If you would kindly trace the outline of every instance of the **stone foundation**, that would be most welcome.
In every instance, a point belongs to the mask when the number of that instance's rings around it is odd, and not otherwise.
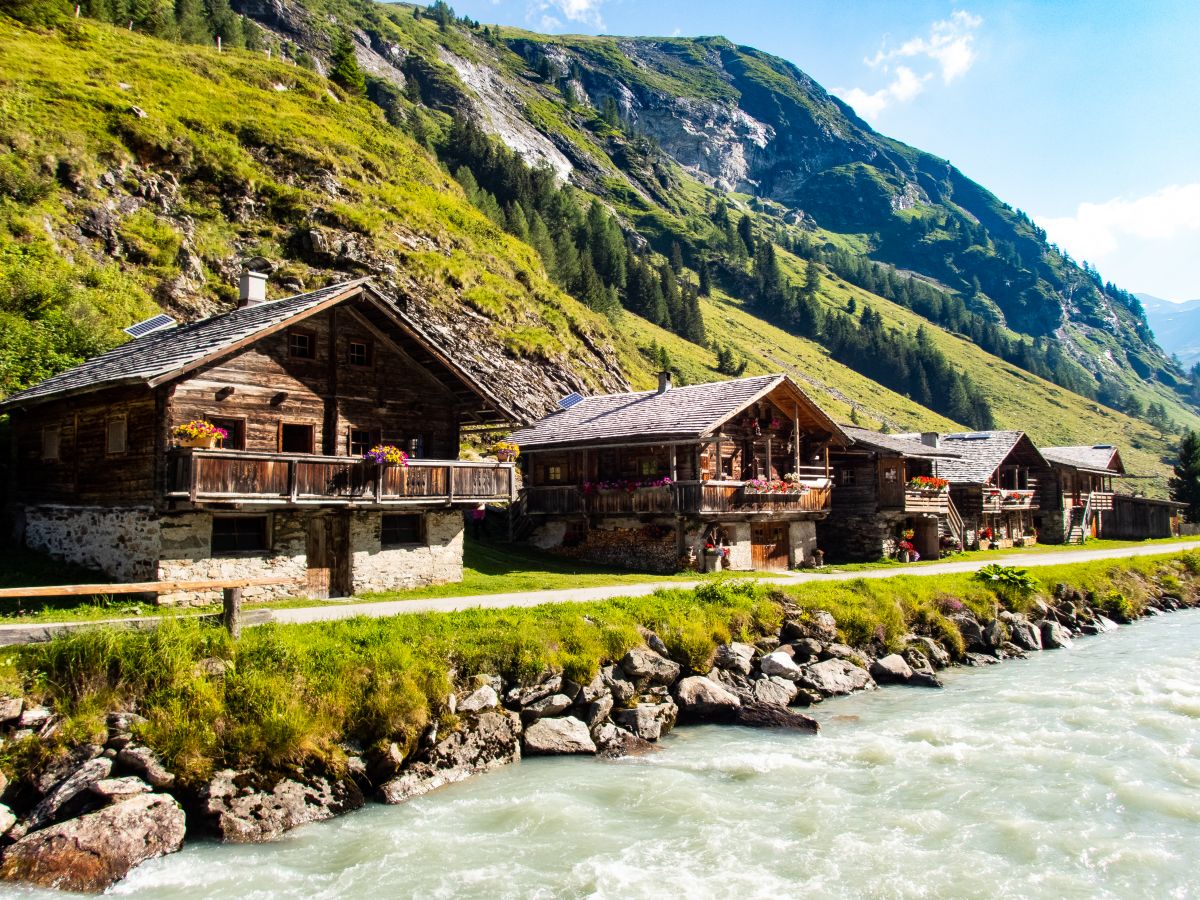
[[[817,544],[824,553],[826,562],[858,562],[879,560],[894,555],[897,548],[898,534],[905,520],[904,513],[882,513],[855,515],[832,515],[816,524],[816,534]]]
[[[675,518],[663,518],[648,522],[627,518],[613,518],[590,526],[586,521],[568,522],[561,520],[547,521],[537,528],[529,541],[540,549],[575,559],[638,571],[672,574],[683,568],[680,557]]]
[[[424,543],[386,548],[381,547],[381,514],[377,512],[355,512],[351,520],[352,575],[355,594],[415,588],[429,585],[461,581],[463,577],[463,552],[464,518],[460,511],[428,512],[424,519]]]
[[[23,533],[25,546],[54,558],[103,572],[115,581],[130,582],[155,580],[159,545],[159,524],[150,508],[118,509],[95,507],[51,506],[30,506],[23,509]]]

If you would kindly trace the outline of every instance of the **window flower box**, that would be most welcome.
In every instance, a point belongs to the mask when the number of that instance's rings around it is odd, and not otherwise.
[[[203,420],[194,420],[175,427],[172,432],[180,447],[202,449],[210,449],[215,447],[218,441],[224,440],[229,436],[227,431]]]

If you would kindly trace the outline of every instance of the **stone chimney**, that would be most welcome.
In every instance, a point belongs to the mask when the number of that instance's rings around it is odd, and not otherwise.
[[[671,373],[668,371],[663,371],[658,374],[658,394],[663,394],[670,390],[672,386],[671,377]]]
[[[925,445],[934,448],[938,448],[940,445],[940,437],[938,432],[921,432],[921,442]]]
[[[252,306],[266,302],[266,287],[271,267],[269,262],[261,257],[254,257],[246,262],[239,278],[239,307]]]

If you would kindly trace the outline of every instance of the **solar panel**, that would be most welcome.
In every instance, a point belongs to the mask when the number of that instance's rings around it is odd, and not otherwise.
[[[583,401],[583,396],[577,392],[573,392],[558,401],[559,409],[566,410]]]
[[[177,323],[172,317],[164,314],[159,314],[122,330],[136,339],[167,328],[174,327]]]

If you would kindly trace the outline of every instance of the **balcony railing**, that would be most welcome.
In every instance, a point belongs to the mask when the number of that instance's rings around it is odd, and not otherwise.
[[[1018,490],[991,488],[983,488],[983,512],[1000,512],[1012,510],[1027,510],[1039,508],[1036,483],[1031,479],[1028,488]]]
[[[244,502],[291,505],[339,503],[398,505],[472,503],[515,499],[516,493],[516,471],[511,463],[413,459],[407,466],[383,466],[355,457],[276,454],[221,450],[188,449],[173,451],[169,458],[167,499],[195,502]]]
[[[733,481],[677,482],[667,487],[645,487],[632,490],[603,490],[587,492],[577,485],[527,487],[527,494],[530,513],[555,514],[581,513],[611,515],[665,514],[762,513],[825,511],[829,509],[831,487],[826,479],[813,479],[802,482],[805,491],[758,493],[747,491],[745,482]]]
[[[949,505],[949,493],[944,490],[940,491],[909,489],[905,489],[904,496],[904,508],[907,513],[914,514],[923,514],[948,515]]]

